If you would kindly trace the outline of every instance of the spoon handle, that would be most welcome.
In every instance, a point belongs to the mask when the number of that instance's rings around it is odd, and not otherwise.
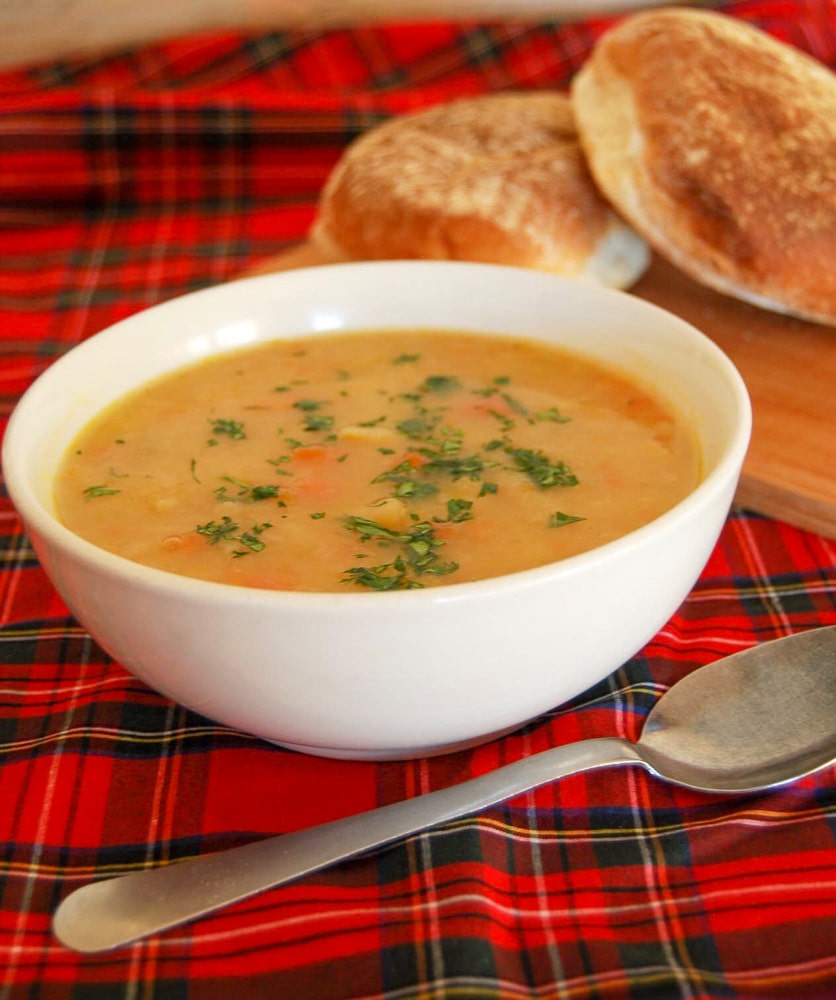
[[[633,743],[617,738],[598,738],[553,748],[456,785],[293,833],[271,837],[239,847],[86,885],[66,896],[54,915],[53,930],[64,945],[80,952],[91,953],[107,950],[189,921],[247,897],[453,819],[465,816],[561,777],[609,765],[642,763]]]

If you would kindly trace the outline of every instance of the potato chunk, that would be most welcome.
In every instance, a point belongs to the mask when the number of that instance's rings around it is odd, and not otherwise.
[[[411,527],[413,523],[407,504],[399,498],[389,497],[369,505],[363,513],[364,516],[382,526],[391,530],[400,532],[405,531]]]

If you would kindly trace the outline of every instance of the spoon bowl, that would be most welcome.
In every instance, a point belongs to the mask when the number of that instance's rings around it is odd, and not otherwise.
[[[700,791],[729,793],[756,791],[793,781],[832,762],[836,751],[836,625],[812,630],[757,646],[705,666],[676,683],[657,703],[647,717],[636,747],[644,766],[662,779]]]
[[[761,791],[796,780],[836,761],[836,626],[829,626],[761,644],[696,670],[670,688],[651,710],[637,742],[608,736],[556,747],[454,786],[298,832],[271,838],[191,860],[87,885],[71,893],[60,905],[54,917],[54,932],[66,946],[85,953],[104,951],[185,922],[242,899],[439,824],[467,815],[564,776],[607,766],[637,764],[663,780],[698,791],[727,794]]]

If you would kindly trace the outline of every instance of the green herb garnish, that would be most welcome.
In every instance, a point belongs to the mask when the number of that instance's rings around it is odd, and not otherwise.
[[[441,472],[447,474],[454,480],[468,478],[474,481],[479,479],[484,470],[497,464],[485,462],[478,454],[463,457],[458,455],[448,456],[425,449],[419,449],[420,453],[429,459],[422,467],[423,472]]]
[[[558,423],[566,423],[571,422],[571,417],[561,414],[557,408],[554,407],[541,411],[536,414],[536,419],[542,421],[550,421]]]
[[[225,482],[237,487],[237,494],[233,496],[228,495],[228,491],[226,486],[219,487],[213,491],[215,498],[222,502],[254,502],[276,498],[280,488],[274,484],[258,485],[254,486],[231,476],[223,476],[222,478]]]
[[[556,511],[549,517],[548,526],[550,528],[560,527],[585,520],[585,517],[570,515],[560,511]]]
[[[490,407],[487,412],[498,421],[502,430],[507,433],[515,428],[516,424],[513,418]]]
[[[457,498],[452,498],[447,501],[447,517],[433,519],[437,522],[459,523],[473,518],[472,510],[473,502],[468,500]]]
[[[223,418],[209,420],[212,426],[213,433],[218,436],[226,436],[234,440],[240,440],[246,438],[244,430],[244,424],[239,421]]]
[[[276,498],[278,494],[278,486],[272,484],[253,486],[250,491],[251,499],[254,501]]]
[[[528,415],[529,412],[527,408],[514,397],[506,392],[501,392],[501,397],[513,411],[521,415]]]
[[[269,521],[254,525],[249,530],[236,534],[240,526],[229,517],[225,516],[219,521],[212,520],[203,525],[196,526],[195,531],[206,537],[208,543],[213,545],[219,542],[236,542],[246,547],[242,550],[234,550],[231,555],[236,558],[246,555],[250,552],[259,552],[265,548],[265,543],[260,537],[264,531],[273,526]]]
[[[121,490],[108,487],[107,485],[101,484],[97,485],[91,486],[83,490],[83,495],[87,500],[106,496],[116,495],[122,492]]]
[[[507,447],[505,451],[514,460],[516,468],[527,475],[531,481],[541,488],[548,488],[556,486],[573,486],[578,484],[578,479],[571,471],[566,463],[562,461],[553,462],[542,451],[524,448]]]
[[[381,591],[409,589],[421,589],[423,584],[408,577],[406,563],[399,557],[391,563],[387,563],[372,567],[352,567],[344,571],[343,583],[351,583],[371,589]]]
[[[238,558],[248,554],[248,551],[255,552],[261,552],[265,547],[265,543],[261,540],[260,535],[268,528],[272,527],[272,524],[268,522],[256,525],[248,532],[244,532],[236,539],[247,548],[244,550],[235,550],[232,554],[234,558]]]
[[[442,375],[431,375],[426,378],[420,387],[421,392],[448,392],[461,388],[461,382],[456,376]]]
[[[213,520],[203,525],[198,525],[195,529],[196,532],[206,537],[209,544],[216,544],[220,541],[232,538],[240,526],[229,517],[225,515],[220,522]]]
[[[310,432],[328,431],[332,429],[334,422],[334,418],[330,416],[312,414],[308,414],[304,426],[304,430]]]
[[[357,532],[362,541],[375,541],[399,546],[400,551],[391,562],[372,567],[355,567],[345,570],[342,582],[353,583],[379,590],[412,589],[424,586],[416,577],[424,574],[445,575],[458,570],[458,563],[438,560],[438,549],[445,543],[435,537],[433,525],[425,521],[414,524],[408,531],[396,531],[367,518],[350,515],[344,519],[345,528]]]
[[[433,433],[440,419],[439,415],[428,415],[426,412],[403,420],[397,423],[396,429],[407,437],[413,440],[419,440],[424,439]]]

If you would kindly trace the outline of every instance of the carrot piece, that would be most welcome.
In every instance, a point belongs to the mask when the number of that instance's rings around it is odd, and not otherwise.
[[[478,518],[457,523],[441,523],[435,526],[434,531],[436,538],[443,541],[448,541],[458,538],[466,538],[474,542],[486,541],[495,535],[497,528],[496,524],[485,523]]]
[[[443,541],[449,540],[451,537],[455,537],[457,525],[447,524],[442,523],[434,526],[434,534],[437,539]]]
[[[301,446],[292,450],[292,459],[304,462],[312,462],[321,461],[327,457],[329,453],[329,449],[325,446],[321,445],[312,445],[308,446]]]
[[[299,497],[318,498],[325,498],[333,496],[337,493],[337,485],[327,480],[319,479],[311,479],[307,480],[297,481],[294,485],[294,491]]]
[[[196,551],[206,546],[206,538],[193,531],[182,531],[184,532],[174,533],[167,536],[161,540],[161,544],[164,549],[172,552],[176,551],[185,554]]]

